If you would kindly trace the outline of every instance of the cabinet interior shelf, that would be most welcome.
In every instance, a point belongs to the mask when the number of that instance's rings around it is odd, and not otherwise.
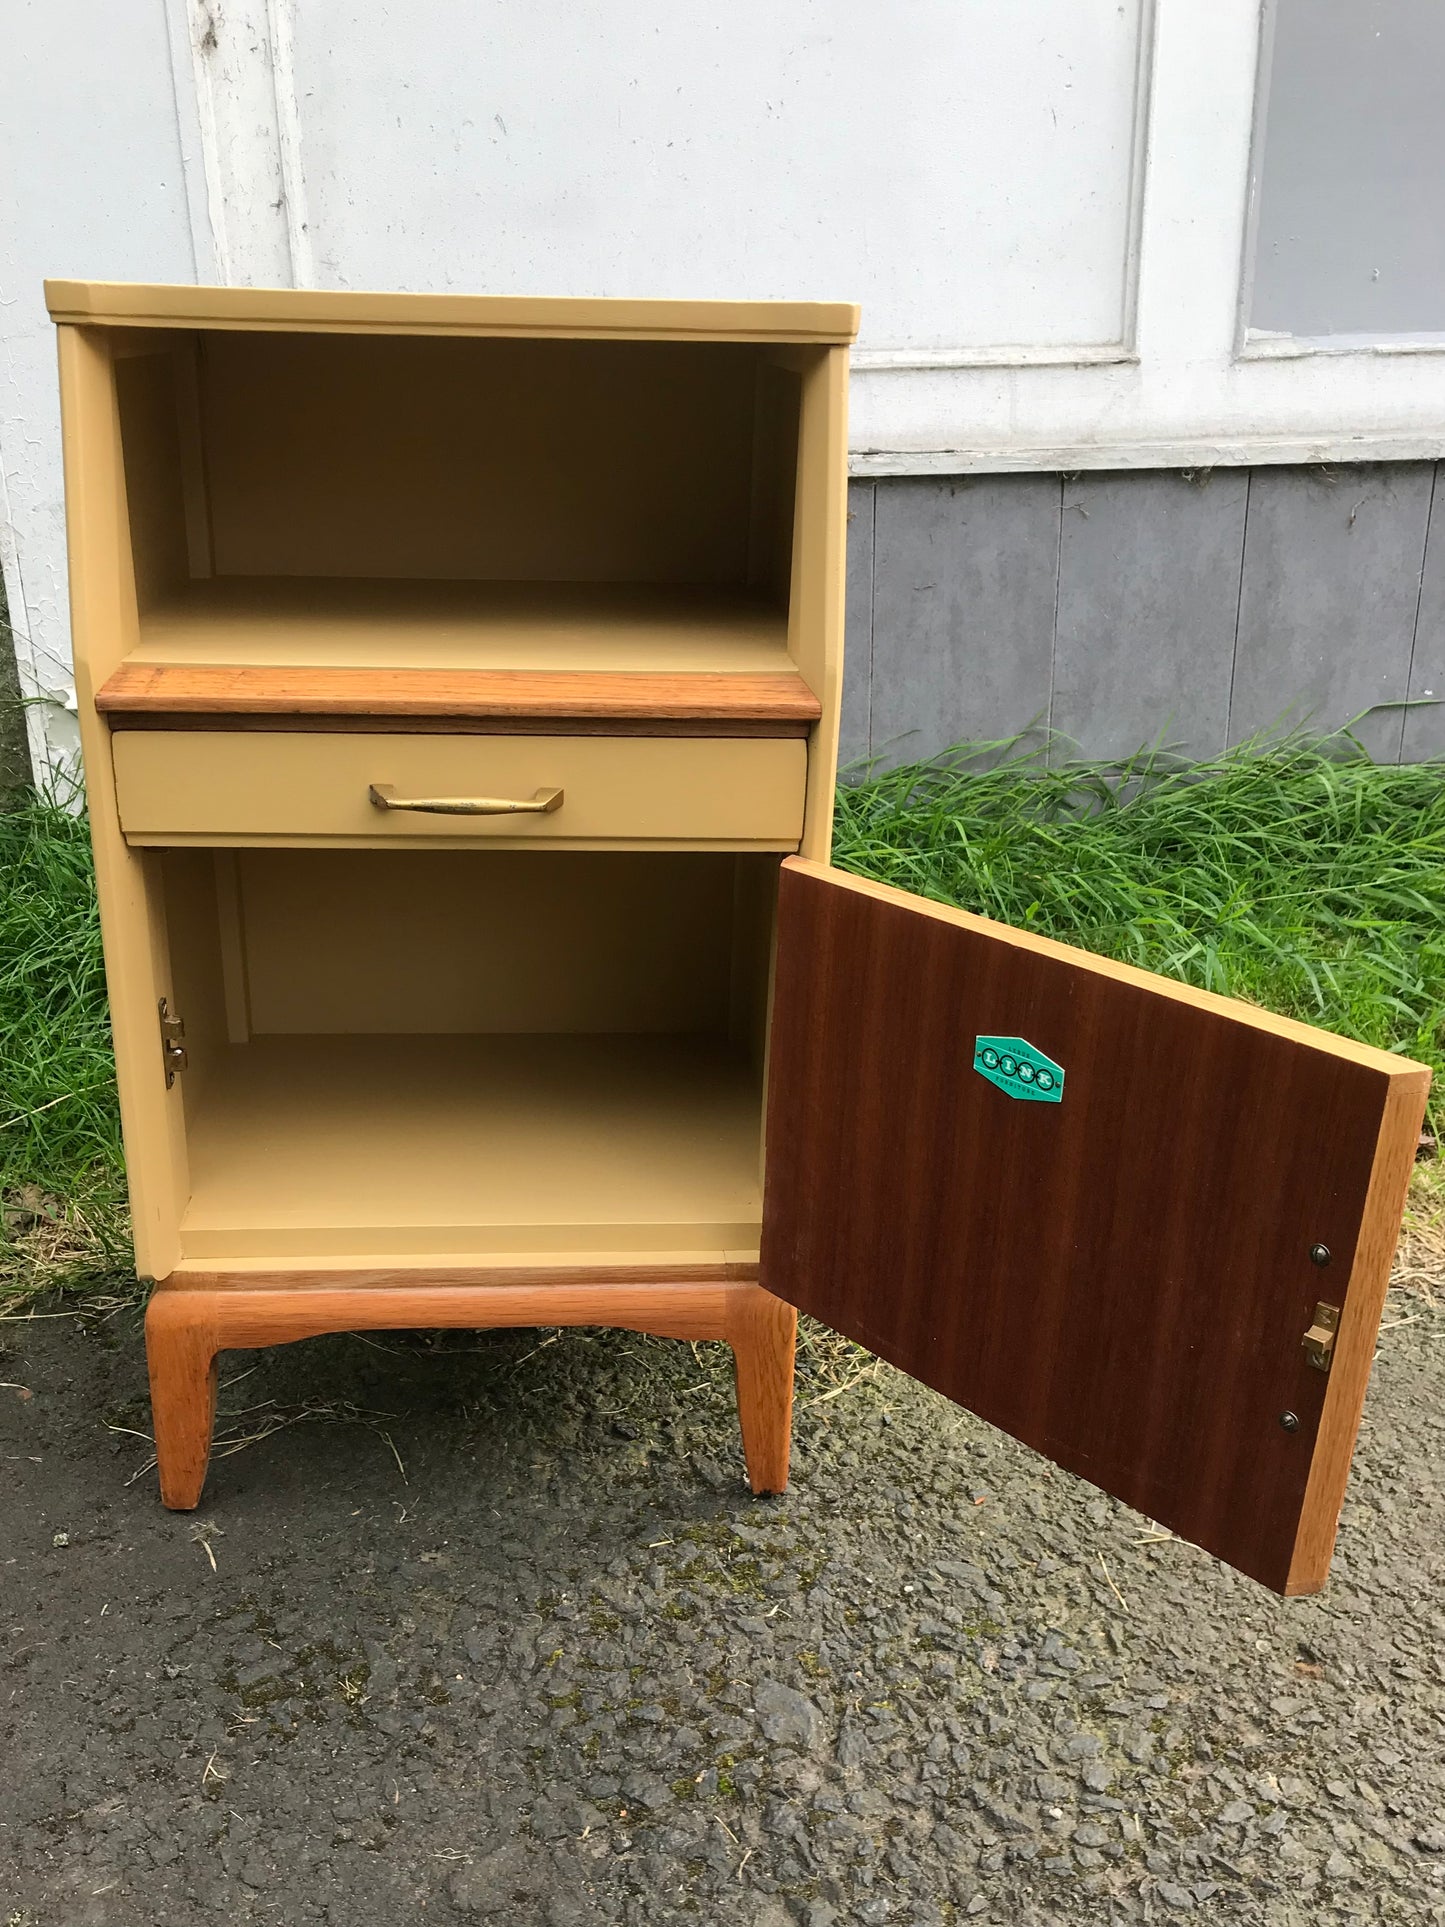
[[[613,584],[374,581],[270,578],[191,582],[141,615],[140,645],[107,680],[96,701],[115,726],[172,715],[654,718],[679,722],[749,722],[801,730],[819,717],[821,705],[788,656],[785,614],[756,594],[728,588]]]
[[[755,1071],[721,1039],[707,1037],[535,1034],[456,1036],[296,1036],[257,1038],[220,1054],[189,1121],[191,1194],[180,1231],[186,1259],[415,1253],[614,1252],[712,1255],[756,1249],[760,1212],[759,1096]]]

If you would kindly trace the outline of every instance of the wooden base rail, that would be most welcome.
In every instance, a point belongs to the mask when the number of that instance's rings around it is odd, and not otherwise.
[[[199,1503],[207,1471],[215,1419],[218,1354],[225,1349],[269,1346],[328,1333],[360,1330],[597,1325],[623,1328],[659,1336],[725,1341],[734,1351],[738,1410],[749,1483],[754,1493],[779,1493],[787,1487],[797,1311],[755,1284],[730,1281],[669,1284],[418,1284],[300,1287],[247,1282],[200,1288],[167,1285],[153,1293],[146,1315],[146,1341],[161,1497],[168,1508],[188,1511]]]

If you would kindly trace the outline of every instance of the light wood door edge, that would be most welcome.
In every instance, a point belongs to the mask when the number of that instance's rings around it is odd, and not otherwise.
[[[634,1284],[406,1284],[383,1289],[365,1286],[297,1288],[259,1285],[248,1279],[244,1285],[225,1289],[187,1287],[158,1290],[150,1299],[146,1318],[148,1338],[184,1332],[191,1343],[209,1352],[262,1347],[348,1330],[475,1329],[588,1326],[628,1329],[664,1337],[748,1342],[760,1311],[756,1299],[779,1305],[756,1284],[737,1281]]]
[[[810,724],[821,716],[821,703],[800,674],[745,672],[652,673],[629,671],[379,669],[128,663],[122,663],[98,691],[95,706],[117,726],[130,715],[322,716],[535,717]]]
[[[1399,1076],[1389,1085],[1353,1262],[1342,1300],[1340,1321],[1285,1593],[1293,1597],[1319,1591],[1326,1581],[1353,1456],[1430,1083],[1429,1072],[1408,1066],[1416,1074]]]
[[[784,342],[825,346],[852,342],[859,324],[859,306],[842,302],[648,300],[220,287],[51,279],[43,285],[52,321],[94,326],[283,329],[289,331],[415,333],[497,336]]]

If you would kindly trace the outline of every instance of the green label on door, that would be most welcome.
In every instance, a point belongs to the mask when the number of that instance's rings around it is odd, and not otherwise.
[[[1052,1103],[1061,1102],[1065,1075],[1064,1068],[1021,1038],[1013,1037],[979,1036],[976,1040],[974,1067],[979,1074],[1012,1098]]]

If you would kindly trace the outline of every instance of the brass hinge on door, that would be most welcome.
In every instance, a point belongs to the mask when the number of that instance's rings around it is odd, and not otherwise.
[[[1323,1372],[1329,1372],[1335,1345],[1340,1314],[1340,1307],[1317,1301],[1313,1322],[1305,1334],[1302,1342],[1305,1359],[1309,1365]]]
[[[172,1087],[178,1074],[188,1067],[188,1055],[184,1042],[185,1027],[182,1019],[170,1013],[167,999],[163,996],[159,1001],[159,1016],[166,1087]]]

